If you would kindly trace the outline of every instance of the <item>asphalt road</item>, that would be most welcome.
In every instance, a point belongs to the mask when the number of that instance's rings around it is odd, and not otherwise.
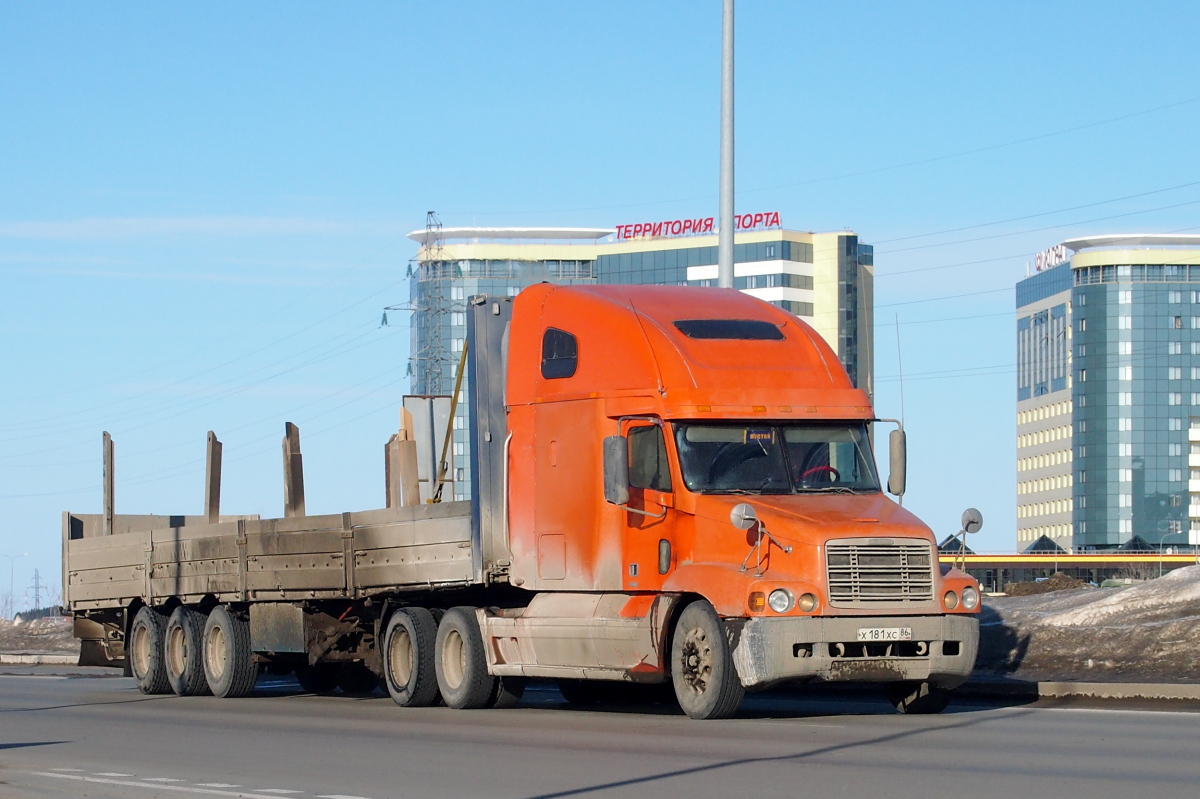
[[[570,708],[550,686],[534,686],[518,709],[455,711],[444,708],[401,710],[384,697],[306,696],[290,680],[261,681],[256,697],[237,700],[141,696],[129,679],[105,676],[48,676],[45,669],[26,669],[23,675],[0,675],[0,798],[21,797],[247,797],[256,798],[433,797],[822,797],[1004,797],[1088,797],[1194,797],[1200,795],[1200,715],[1192,709],[1045,704],[1013,705],[963,701],[937,717],[905,717],[870,695],[819,696],[777,693],[750,697],[736,720],[698,723],[667,709],[586,711]]]

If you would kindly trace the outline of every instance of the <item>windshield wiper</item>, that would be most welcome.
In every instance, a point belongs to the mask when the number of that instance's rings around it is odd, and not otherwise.
[[[860,493],[858,490],[844,486],[828,486],[817,488],[806,488],[798,489],[798,491],[806,493],[826,493],[849,494],[855,494]]]

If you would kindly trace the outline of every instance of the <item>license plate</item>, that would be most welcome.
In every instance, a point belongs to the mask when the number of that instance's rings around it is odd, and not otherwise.
[[[862,642],[881,642],[904,641],[912,640],[912,630],[908,627],[882,627],[878,628],[859,628],[857,632],[857,641]]]

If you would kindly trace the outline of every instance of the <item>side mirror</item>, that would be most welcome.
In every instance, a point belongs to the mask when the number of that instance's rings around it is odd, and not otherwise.
[[[890,473],[887,486],[888,492],[898,497],[904,495],[906,483],[906,434],[902,429],[892,430],[889,436],[890,464]]]
[[[617,505],[626,505],[629,500],[629,480],[628,447],[626,436],[607,436],[603,443],[603,469],[604,495],[606,502]]]
[[[754,526],[758,521],[756,513],[753,507],[747,503],[740,503],[731,510],[730,517],[731,524],[736,528],[742,530],[747,530]]]
[[[962,528],[964,532],[969,534],[978,532],[981,528],[983,523],[983,518],[980,511],[974,508],[968,508],[963,513],[961,519]]]

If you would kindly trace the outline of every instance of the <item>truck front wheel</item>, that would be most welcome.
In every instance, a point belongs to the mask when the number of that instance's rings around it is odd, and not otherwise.
[[[252,653],[248,619],[221,606],[214,609],[207,618],[204,631],[203,662],[205,677],[214,695],[224,698],[248,696],[254,688],[259,670]]]
[[[189,696],[211,693],[205,674],[203,663],[203,645],[205,616],[199,612],[180,605],[171,615],[166,623],[165,654],[166,676],[172,690],[179,696]]]
[[[730,644],[721,621],[710,603],[702,600],[688,605],[680,615],[675,627],[671,648],[671,676],[676,696],[681,707],[689,717],[696,719],[713,719],[728,718],[736,712],[744,696],[744,689],[740,682],[732,658]]]
[[[130,639],[126,655],[132,674],[140,691],[144,694],[152,695],[171,693],[171,686],[167,679],[164,658],[164,640],[167,620],[164,615],[151,607],[146,606],[141,608],[136,615],[130,631]]]
[[[387,690],[395,703],[403,707],[423,707],[433,705],[439,696],[434,652],[438,626],[432,613],[425,608],[411,607],[397,610],[389,620],[384,638],[383,666]]]
[[[899,712],[907,714],[936,714],[942,712],[949,703],[950,693],[948,689],[938,687],[926,682],[916,683],[906,682],[889,685],[889,697],[893,704]]]
[[[457,709],[484,708],[493,698],[496,678],[488,673],[481,633],[473,607],[456,607],[447,611],[438,626],[435,653],[436,675],[441,694],[448,706]]]

